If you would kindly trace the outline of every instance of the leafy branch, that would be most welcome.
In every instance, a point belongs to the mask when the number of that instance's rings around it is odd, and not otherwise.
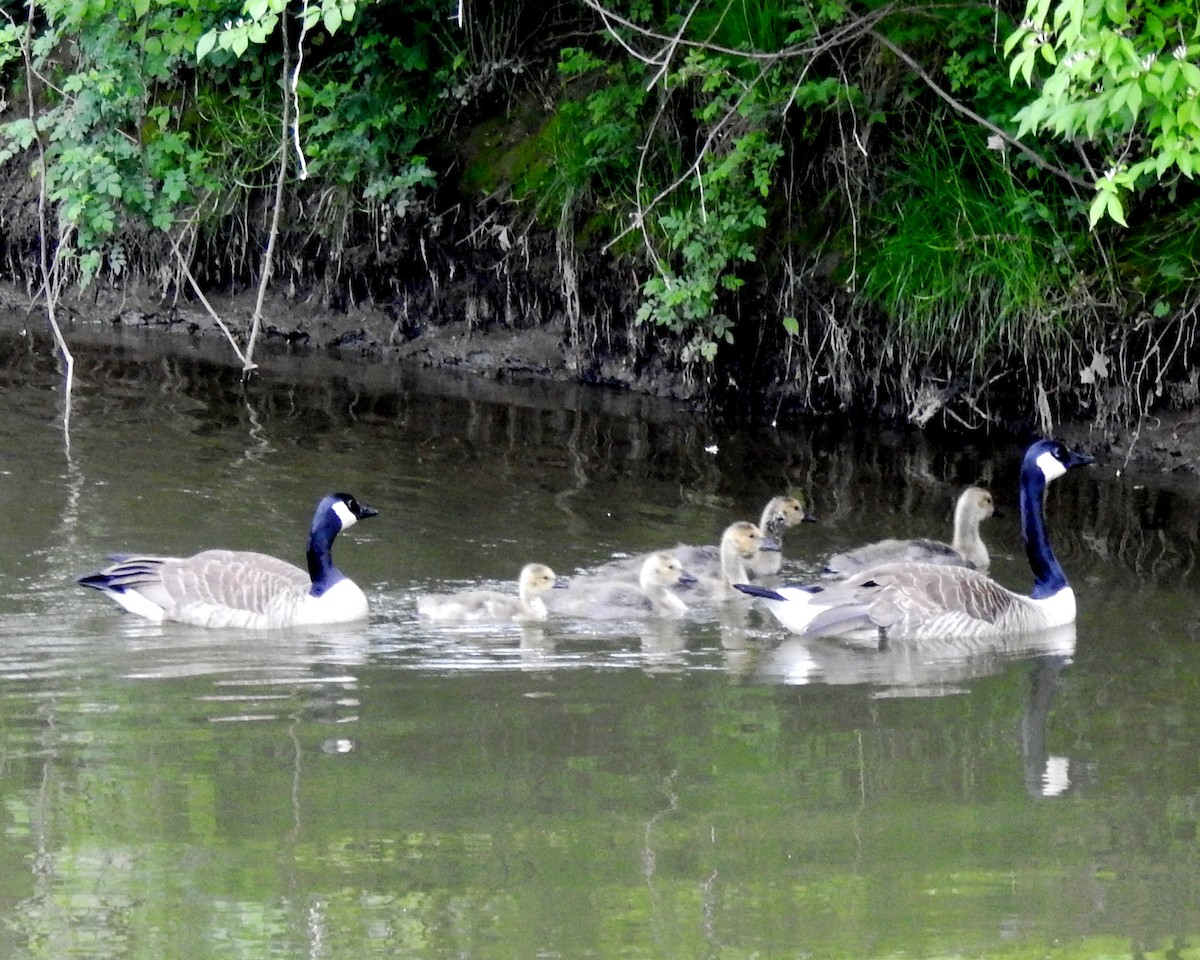
[[[1023,20],[1004,42],[1005,56],[1011,56],[1010,77],[1019,77],[1037,90],[1037,96],[1016,114],[1018,133],[1043,132],[1096,146],[1107,155],[1104,174],[1095,179],[1089,221],[1093,227],[1105,217],[1126,226],[1125,206],[1130,195],[1157,182],[1173,183],[1181,176],[1191,181],[1200,171],[1200,89],[1200,27],[1194,2],[1172,0],[1159,4],[1132,4],[1126,0],[1085,3],[1081,0],[1028,0]]]

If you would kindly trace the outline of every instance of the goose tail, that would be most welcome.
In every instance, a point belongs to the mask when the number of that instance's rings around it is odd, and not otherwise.
[[[771,588],[749,583],[735,583],[731,585],[736,589],[748,595],[762,599],[782,602],[786,602],[786,598],[775,590]]]

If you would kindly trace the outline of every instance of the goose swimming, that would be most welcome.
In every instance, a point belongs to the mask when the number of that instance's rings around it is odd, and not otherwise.
[[[717,569],[704,569],[704,557],[675,552],[676,556],[695,578],[697,582],[687,588],[687,592],[693,592],[715,599],[722,599],[734,595],[732,589],[734,585],[749,579],[749,565],[762,551],[778,552],[780,548],[777,542],[764,534],[756,524],[746,521],[738,521],[728,526],[723,533],[718,549],[719,560]],[[693,563],[703,569],[693,569]]]
[[[916,640],[955,637],[989,638],[1056,628],[1075,622],[1076,598],[1049,542],[1044,519],[1044,500],[1046,485],[1073,468],[1094,462],[1091,456],[1070,450],[1056,440],[1039,439],[1027,448],[1020,471],[1019,496],[1022,535],[1034,582],[1029,595],[1015,593],[981,572],[967,567],[916,563],[893,563],[871,568],[833,586],[790,586],[773,589],[745,583],[734,584],[742,592],[764,599],[769,610],[787,628],[803,636],[837,636],[849,639]]]
[[[843,579],[868,568],[888,563],[916,562],[961,565],[967,565],[979,570],[986,570],[990,562],[990,556],[980,534],[980,523],[995,513],[994,500],[990,492],[980,487],[972,486],[965,489],[956,502],[952,542],[948,543],[924,538],[908,539],[888,539],[865,545],[854,550],[832,556],[826,563],[823,573]]]
[[[530,562],[521,569],[517,582],[518,592],[514,595],[486,589],[474,589],[456,593],[423,595],[417,599],[417,611],[422,616],[439,621],[476,622],[484,621],[501,622],[526,622],[547,620],[548,611],[542,595],[560,584],[553,570],[544,564]]]
[[[746,575],[755,578],[777,574],[782,566],[782,537],[787,530],[802,522],[814,522],[816,518],[807,512],[799,499],[789,496],[775,496],[765,505],[757,528],[763,537],[759,548],[742,555]],[[681,544],[671,551],[695,577],[712,580],[719,579],[728,561],[724,558],[722,545],[689,546]],[[739,579],[738,570],[730,570],[734,580]]]
[[[816,518],[806,510],[804,505],[798,498],[790,496],[775,496],[767,503],[760,517],[759,526],[766,537],[780,546],[778,550],[761,550],[747,561],[747,571],[757,578],[779,574],[783,560],[782,548],[783,538],[786,531],[802,522],[815,522]]]
[[[758,577],[777,573],[782,564],[780,540],[785,531],[801,522],[812,522],[815,518],[807,512],[801,500],[795,497],[779,495],[773,498],[765,504],[757,530],[763,538],[760,549],[745,555],[743,559],[747,575]],[[719,580],[722,575],[722,548],[720,544],[698,545],[682,543],[662,551],[675,556],[689,573],[700,580]],[[601,577],[612,580],[637,581],[648,555],[641,554],[634,556],[622,556],[579,573],[580,577]],[[734,579],[746,579],[736,575]]]
[[[351,622],[366,617],[369,604],[362,590],[333,565],[330,548],[338,533],[362,519],[375,516],[379,511],[361,504],[350,494],[335,493],[324,496],[315,509],[308,542],[306,571],[290,563],[265,554],[248,551],[208,550],[186,558],[151,556],[113,556],[114,564],[78,579],[78,584],[100,590],[127,610],[154,622],[169,620],[203,627],[258,629]]]
[[[573,583],[565,590],[548,597],[549,608],[552,613],[595,619],[611,619],[649,615],[671,617],[682,617],[689,608],[672,588],[693,584],[697,580],[686,572],[678,559],[664,550],[649,555],[643,563],[638,586],[623,580],[607,580],[588,578]]]

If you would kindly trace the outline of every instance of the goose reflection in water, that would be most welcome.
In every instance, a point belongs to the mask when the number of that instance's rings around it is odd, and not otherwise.
[[[876,688],[881,696],[927,696],[964,692],[966,682],[998,673],[1013,661],[1038,657],[1072,658],[1075,649],[1076,631],[1074,624],[1036,633],[989,639],[952,637],[941,641],[892,641],[883,646],[850,644],[818,639],[786,638],[759,663],[759,677],[789,684],[823,683],[832,685],[867,684]]]
[[[865,685],[876,698],[947,696],[968,692],[970,682],[1000,673],[1017,661],[1030,662],[1029,689],[1021,719],[1020,738],[1025,790],[1033,797],[1046,798],[1063,795],[1073,786],[1070,758],[1051,754],[1048,749],[1047,722],[1062,671],[1072,662],[1076,645],[1076,626],[1072,624],[1039,633],[985,643],[958,638],[940,642],[893,642],[881,648],[790,638],[764,658],[758,669],[759,679],[786,684]]]
[[[208,678],[212,687],[195,695],[196,701],[204,703],[209,723],[261,722],[300,718],[318,724],[353,725],[359,718],[359,675],[371,658],[369,627],[363,622],[325,627],[302,627],[270,632],[232,628],[217,631],[185,624],[162,624],[128,616],[118,621],[116,635],[123,643],[109,645],[107,655],[126,681],[157,683]]]

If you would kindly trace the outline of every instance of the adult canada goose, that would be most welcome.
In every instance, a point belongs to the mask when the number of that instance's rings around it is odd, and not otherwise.
[[[771,612],[789,629],[804,636],[832,635],[854,639],[866,638],[919,640],[952,637],[989,638],[1061,627],[1074,622],[1077,610],[1074,594],[1047,538],[1043,510],[1046,485],[1072,468],[1094,462],[1090,456],[1069,450],[1059,441],[1040,439],[1028,447],[1022,462],[1019,483],[1020,519],[1025,549],[1034,580],[1030,594],[1022,595],[1003,587],[983,573],[966,567],[915,563],[888,564],[866,570],[841,583],[827,587],[815,586],[782,587],[775,590],[751,584],[735,584],[738,590],[764,599]]]
[[[155,622],[170,620],[203,627],[259,629],[349,622],[366,617],[368,606],[364,592],[333,565],[330,549],[337,534],[359,520],[377,515],[377,510],[360,504],[350,493],[331,493],[320,500],[314,513],[307,548],[307,572],[290,563],[265,554],[247,551],[208,550],[186,558],[151,556],[114,556],[112,566],[78,579],[79,584],[100,590],[127,610]]]
[[[959,565],[967,565],[979,570],[986,570],[990,562],[990,556],[980,534],[980,523],[995,513],[994,501],[990,491],[972,485],[964,490],[957,501],[954,518],[953,538],[951,544],[929,539],[888,539],[865,545],[854,550],[832,556],[825,564],[823,573],[840,578],[848,577],[865,569],[887,563],[916,562]]]
[[[766,537],[782,547],[783,537],[787,530],[802,522],[815,522],[815,517],[807,512],[800,499],[790,496],[776,496],[769,501],[764,508],[758,525]],[[783,562],[782,549],[775,550],[761,550],[747,561],[747,571],[756,577],[773,576],[779,573]]]
[[[612,619],[652,615],[678,618],[687,612],[687,604],[673,591],[676,586],[694,584],[696,579],[686,572],[678,559],[664,550],[652,554],[643,561],[638,586],[623,580],[606,580],[590,577],[573,583],[565,590],[548,597],[548,606],[552,613],[596,619]]]
[[[542,594],[559,585],[554,571],[544,564],[532,563],[522,567],[517,581],[518,593],[513,595],[494,590],[476,589],[447,594],[428,594],[417,599],[417,613],[432,620],[466,622],[490,621],[495,622],[526,622],[547,620],[548,612]]]

